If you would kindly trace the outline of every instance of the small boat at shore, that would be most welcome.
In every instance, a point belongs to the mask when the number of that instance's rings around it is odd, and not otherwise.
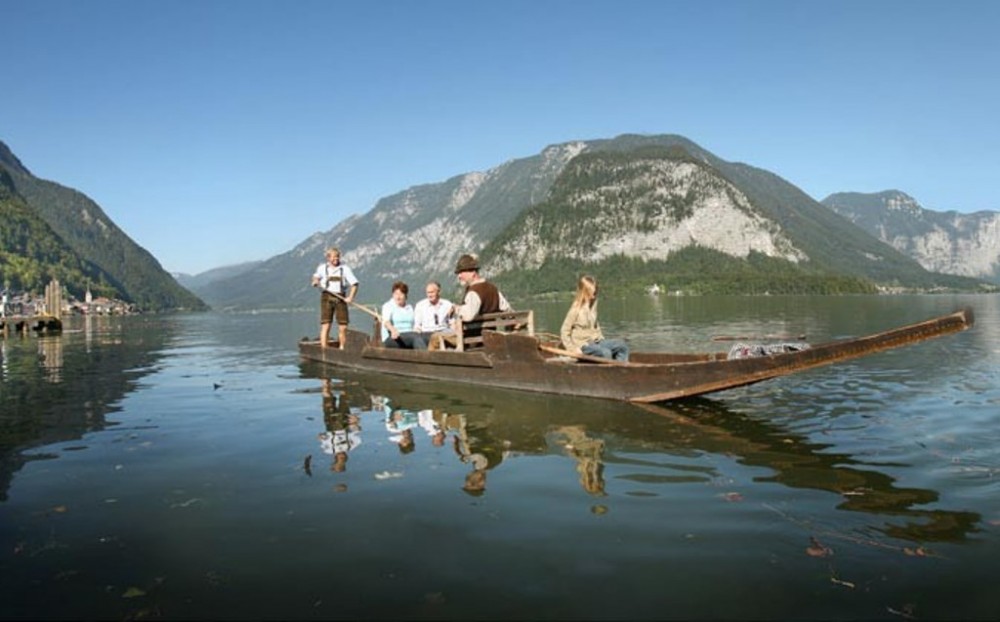
[[[701,353],[633,352],[628,363],[570,354],[560,350],[557,342],[535,335],[531,326],[530,315],[494,323],[518,328],[510,332],[484,330],[473,347],[460,350],[412,350],[383,347],[378,340],[350,329],[342,349],[335,343],[323,348],[316,339],[303,339],[298,343],[302,359],[358,370],[535,392],[608,399],[644,403],[654,403],[731,389],[891,349],[966,330],[975,324],[971,307],[950,314],[861,337],[839,340],[796,348],[750,348],[751,353],[733,357],[732,351]]]

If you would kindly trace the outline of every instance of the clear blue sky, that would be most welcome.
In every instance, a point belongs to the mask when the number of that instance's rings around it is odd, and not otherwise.
[[[209,0],[105,1],[0,0],[0,38],[4,62],[0,78],[0,137],[35,175],[78,189],[98,202],[115,222],[169,270],[195,273],[218,266],[273,256],[402,189],[535,154],[549,144],[629,133],[678,133],[723,158],[770,169],[818,199],[837,191],[904,190],[931,210],[1000,210],[1000,36],[1000,2],[650,1],[435,1],[378,2]]]

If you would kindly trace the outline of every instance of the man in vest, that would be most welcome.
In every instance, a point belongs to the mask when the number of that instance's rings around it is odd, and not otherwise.
[[[463,321],[467,322],[479,315],[512,310],[508,302],[495,285],[482,277],[479,273],[479,267],[478,260],[472,255],[466,254],[461,256],[456,265],[455,272],[460,282],[465,288],[465,293],[462,303],[455,306],[455,312]]]
[[[460,282],[465,288],[465,293],[461,304],[455,304],[452,308],[452,314],[460,318],[464,322],[468,322],[479,315],[513,310],[507,300],[495,285],[483,278],[479,273],[479,267],[478,260],[472,255],[466,254],[461,256],[456,265],[455,272]],[[457,345],[457,337],[453,334],[434,333],[428,349],[438,349],[443,346],[442,341],[453,346]],[[472,336],[472,332],[466,331],[464,336]]]

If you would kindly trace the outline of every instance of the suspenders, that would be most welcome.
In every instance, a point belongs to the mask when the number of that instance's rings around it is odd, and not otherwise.
[[[338,265],[336,269],[339,273],[336,281],[338,284],[339,291],[337,292],[340,296],[344,294],[343,269],[343,265]],[[331,279],[330,274],[329,264],[324,264],[324,270],[326,283],[325,290],[328,290],[328,286]]]

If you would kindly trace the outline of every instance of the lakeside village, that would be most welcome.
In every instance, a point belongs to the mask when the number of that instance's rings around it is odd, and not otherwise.
[[[71,295],[57,280],[53,280],[46,286],[44,295],[39,297],[36,293],[4,289],[0,293],[0,330],[5,334],[12,331],[25,332],[29,329],[38,332],[60,330],[62,317],[77,315],[128,315],[140,313],[135,305],[125,301],[103,297],[94,297],[88,287],[82,301]]]

